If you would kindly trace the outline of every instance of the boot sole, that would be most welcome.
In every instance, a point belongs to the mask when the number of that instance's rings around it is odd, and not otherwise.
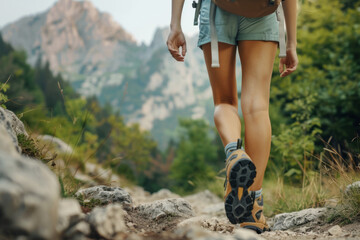
[[[234,164],[230,170],[229,177],[229,181],[232,191],[228,195],[225,200],[225,209],[226,215],[229,220],[232,224],[240,223],[244,221],[246,217],[249,217],[253,208],[253,200],[249,194],[248,189],[253,183],[256,176],[256,168],[253,162],[248,158],[241,158]]]
[[[262,229],[258,227],[254,226],[246,226],[242,227],[244,228],[255,231],[257,234],[260,234],[266,231],[270,231],[270,229],[265,227]]]

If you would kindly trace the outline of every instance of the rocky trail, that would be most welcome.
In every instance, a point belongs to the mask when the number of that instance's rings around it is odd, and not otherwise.
[[[222,199],[207,190],[191,195],[182,197],[166,189],[151,194],[136,186],[132,187],[122,187],[120,179],[95,164],[87,164],[85,172],[74,171],[75,177],[88,182],[89,187],[78,190],[73,198],[61,198],[58,177],[41,161],[22,155],[16,136],[21,133],[27,135],[23,123],[11,112],[0,107],[0,240],[14,239],[18,240],[35,239],[53,239],[76,240],[107,239],[136,240],[149,239],[160,240],[164,239],[175,240],[181,239],[196,240],[206,239],[213,240],[247,240],[267,239],[271,240],[300,239],[360,239],[360,222],[341,226],[327,223],[325,219],[329,214],[328,208],[315,208],[289,213],[283,213],[267,219],[272,230],[259,235],[250,230],[243,229],[236,225],[231,224],[226,218]],[[100,185],[89,176],[100,175],[113,183],[113,186]],[[360,188],[360,182],[353,185]],[[63,164],[57,162],[58,167]]]

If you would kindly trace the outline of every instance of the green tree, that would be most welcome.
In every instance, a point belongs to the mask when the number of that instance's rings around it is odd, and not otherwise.
[[[360,108],[356,107],[360,99],[360,41],[360,14],[358,10],[360,6],[360,1],[334,1],[317,0],[303,2],[298,20],[298,45],[299,65],[297,71],[284,79],[279,77],[277,71],[274,72],[272,83],[270,105],[274,139],[271,160],[275,166],[283,166],[284,156],[287,160],[284,168],[288,170],[297,165],[301,154],[303,158],[322,151],[323,147],[323,142],[319,140],[319,136],[326,140],[332,138],[331,144],[335,146],[339,144],[344,151],[353,152],[355,156],[359,151],[353,139],[360,135]],[[278,62],[274,65],[277,69]]]
[[[174,181],[174,189],[187,192],[194,190],[197,182],[204,181],[213,180],[216,174],[214,170],[214,163],[218,162],[217,155],[217,147],[213,145],[213,140],[214,136],[209,134],[213,131],[208,124],[203,120],[179,119],[180,133],[181,131],[178,147],[175,153],[175,157],[171,169],[170,176]]]

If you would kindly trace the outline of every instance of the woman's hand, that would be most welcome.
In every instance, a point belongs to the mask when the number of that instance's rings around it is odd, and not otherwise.
[[[298,59],[296,51],[296,50],[295,46],[294,48],[287,48],[286,55],[286,57],[284,58],[280,58],[279,67],[280,77],[284,77],[290,74],[296,70],[298,63]],[[284,70],[284,66],[285,64],[285,68]]]
[[[186,47],[186,42],[185,37],[182,31],[180,30],[171,30],[168,37],[167,43],[168,49],[173,58],[179,61],[183,62],[187,50]],[[181,55],[180,52],[180,47],[182,48],[181,51]]]

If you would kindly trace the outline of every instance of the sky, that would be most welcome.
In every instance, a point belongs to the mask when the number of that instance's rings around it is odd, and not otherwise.
[[[110,13],[117,22],[128,32],[134,36],[139,43],[144,42],[145,44],[149,44],[157,27],[168,27],[170,23],[171,13],[171,0],[90,0],[99,10]],[[58,0],[0,0],[0,28],[25,16],[31,15],[45,11],[51,7]],[[193,26],[194,10],[192,7],[192,0],[185,0],[182,17],[182,28],[184,33],[189,36],[195,34],[198,30],[198,26]]]

